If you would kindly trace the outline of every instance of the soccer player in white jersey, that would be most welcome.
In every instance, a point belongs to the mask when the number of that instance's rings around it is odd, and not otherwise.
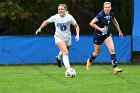
[[[64,4],[59,4],[58,9],[58,14],[54,14],[56,15],[50,17],[49,19],[45,20],[36,32],[35,34],[37,34],[37,33],[42,31],[40,30],[50,23],[54,22],[55,24],[55,34],[54,36],[56,45],[57,45],[60,50],[59,54],[58,55],[57,57],[56,55],[56,59],[59,67],[61,67],[61,61],[59,60],[63,59],[63,62],[66,68],[66,69],[70,68],[69,58],[68,55],[68,51],[70,47],[71,43],[71,34],[70,27],[71,23],[75,28],[76,32],[76,38],[75,36],[76,41],[79,41],[79,27],[77,23],[73,17],[73,16],[68,13],[67,10],[67,6]]]

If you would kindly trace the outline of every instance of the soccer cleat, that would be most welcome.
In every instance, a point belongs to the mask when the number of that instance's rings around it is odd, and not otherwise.
[[[55,58],[57,62],[58,67],[61,68],[62,66],[61,62],[58,58],[58,56],[55,57]]]
[[[116,74],[123,71],[124,70],[117,68],[119,67],[115,67],[114,70],[114,74]]]
[[[92,61],[91,63],[88,58],[87,61],[86,68],[88,71],[91,70]]]

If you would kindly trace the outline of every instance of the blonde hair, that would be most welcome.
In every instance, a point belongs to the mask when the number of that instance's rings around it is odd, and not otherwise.
[[[109,2],[104,2],[103,6],[104,5],[105,6],[107,4],[111,6],[111,3]]]
[[[67,12],[67,5],[65,4],[60,4],[57,6],[63,6]]]

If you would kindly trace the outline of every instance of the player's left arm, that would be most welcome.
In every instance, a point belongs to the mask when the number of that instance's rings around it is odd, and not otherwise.
[[[74,16],[70,15],[71,23],[75,28],[76,32],[76,37],[75,38],[77,43],[80,39],[79,34],[80,30],[79,26],[76,21],[73,17]]]
[[[74,25],[76,32],[76,37],[75,38],[77,42],[80,40],[79,34],[80,30],[80,29],[77,23],[75,24]]]
[[[119,33],[120,34],[118,35],[123,37],[123,35],[119,25],[118,22],[115,17],[112,19],[112,21],[113,23],[117,29]]]

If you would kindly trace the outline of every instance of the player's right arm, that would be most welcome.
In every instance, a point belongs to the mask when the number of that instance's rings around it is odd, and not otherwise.
[[[47,20],[45,20],[37,30],[35,33],[37,35],[39,31],[40,33],[42,28],[43,28],[48,24],[49,24],[48,18]]]
[[[36,33],[41,32],[42,27],[43,28],[50,23],[55,22],[56,21],[56,17],[59,15],[56,15],[52,16],[48,19],[44,21],[38,29],[35,34],[38,34]]]
[[[98,20],[96,17],[90,22],[90,26],[91,26],[96,29],[102,32],[105,32],[107,30],[105,28],[101,28],[95,23],[99,21]]]

